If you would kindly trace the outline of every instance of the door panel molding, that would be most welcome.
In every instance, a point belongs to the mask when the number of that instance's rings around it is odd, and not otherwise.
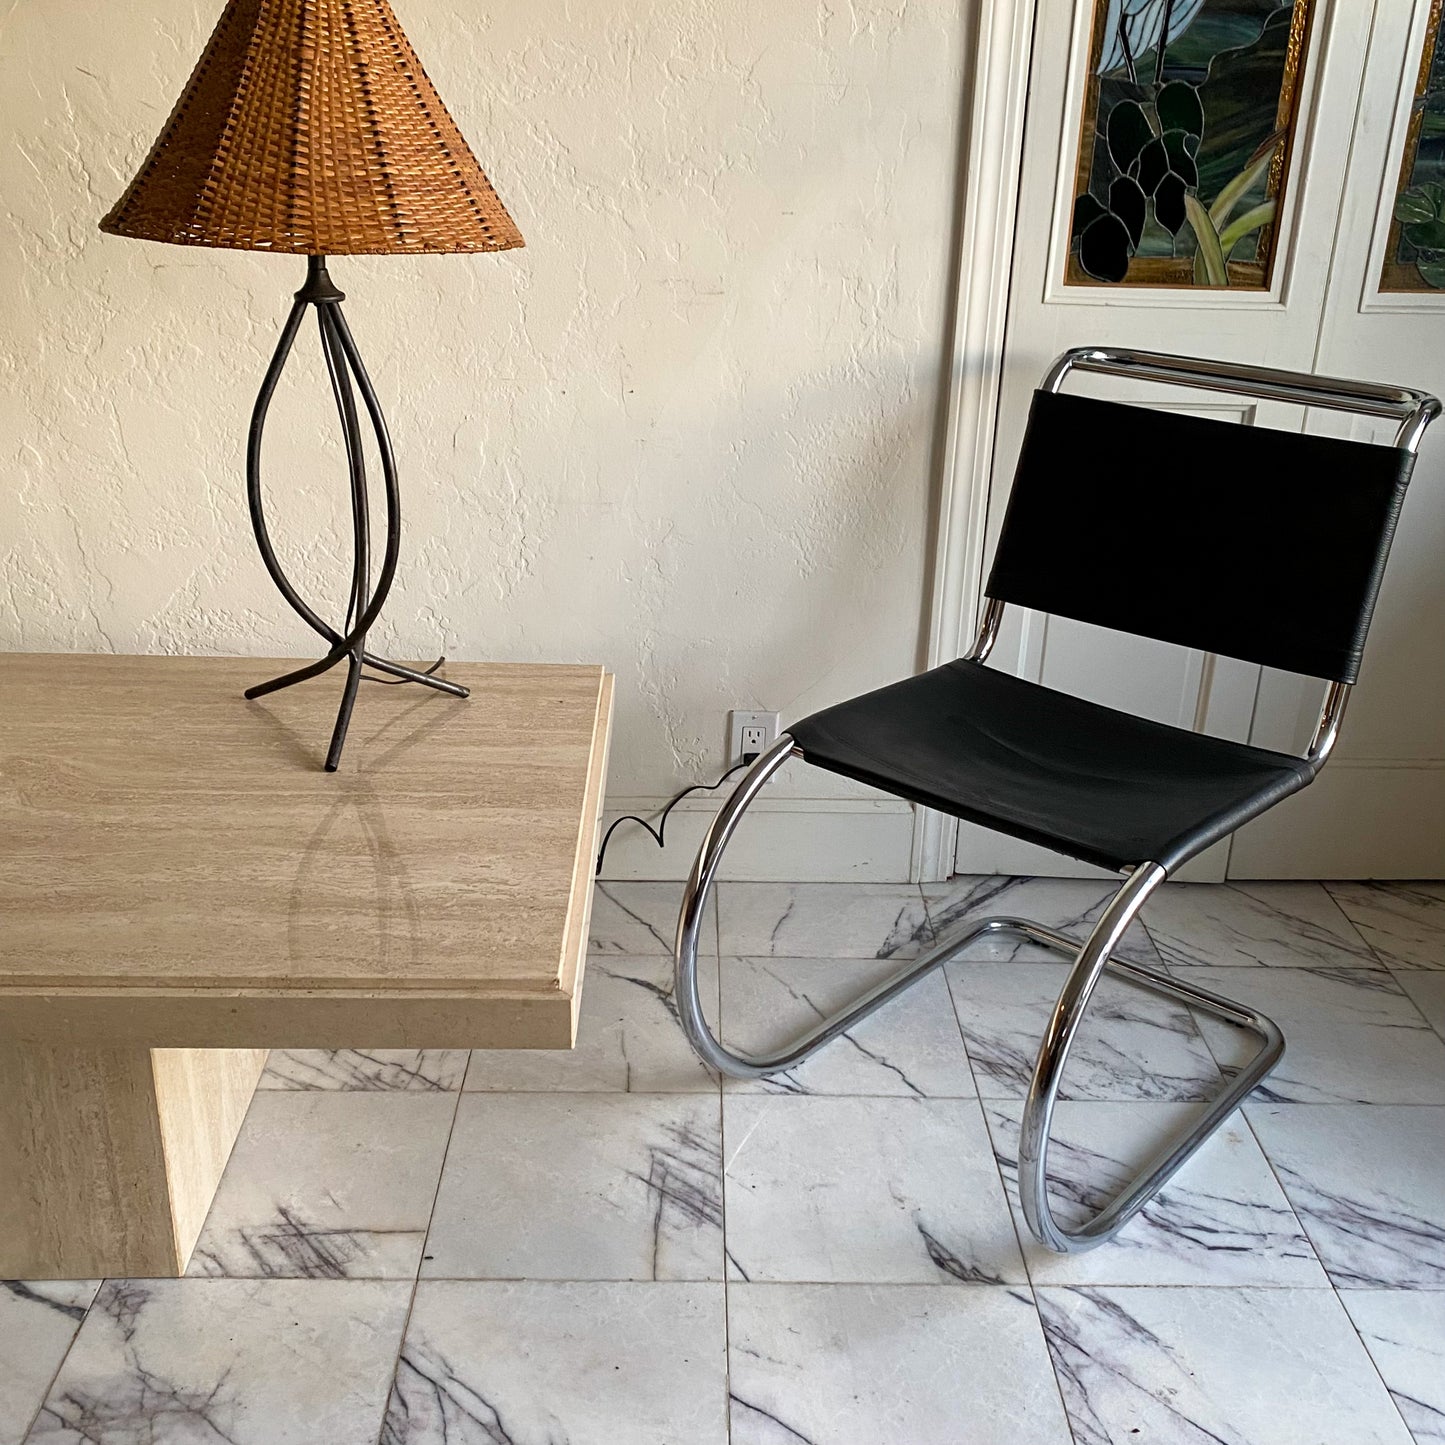
[[[961,185],[954,316],[926,659],[931,668],[959,656],[971,641],[978,613],[996,421],[1007,320],[1034,25],[1033,5],[1014,0],[979,0],[968,134]],[[940,880],[952,872],[958,821],[932,810],[916,809],[910,874],[915,881]]]
[[[1417,292],[1381,291],[1380,279],[1388,246],[1394,201],[1401,169],[1425,41],[1434,0],[1415,0],[1403,46],[1400,38],[1403,10],[1384,6],[1377,14],[1366,62],[1368,76],[1378,67],[1398,65],[1399,83],[1379,171],[1374,223],[1358,308],[1361,313],[1424,314],[1445,311],[1445,292]],[[1363,153],[1379,144],[1379,132],[1386,108],[1361,106],[1357,145]]]

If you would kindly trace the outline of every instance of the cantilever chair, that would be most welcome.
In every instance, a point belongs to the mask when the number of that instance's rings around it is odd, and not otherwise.
[[[1029,1228],[1042,1244],[1060,1253],[1085,1250],[1107,1241],[1159,1191],[1277,1064],[1285,1045],[1277,1025],[1248,1007],[1126,960],[1114,950],[1152,892],[1188,859],[1315,780],[1336,741],[1421,435],[1442,408],[1436,398],[1408,389],[1146,352],[1083,347],[1060,356],[1036,394],[972,649],[965,657],[805,718],[758,758],[714,818],[686,885],[676,943],[676,999],[683,1027],[698,1056],[722,1074],[752,1079],[792,1068],[978,938],[1001,934],[1022,937],[1075,960],[1042,1038],[1025,1106],[1019,1156],[1021,1201]],[[703,1015],[696,973],[700,923],[724,850],[752,800],[790,757],[1125,875],[1125,881],[1082,942],[1018,917],[973,920],[777,1054],[764,1057],[729,1050],[713,1035]],[[1071,1044],[1105,968],[1121,979],[1257,1034],[1260,1047],[1192,1128],[1083,1225],[1067,1228],[1053,1214],[1047,1182],[1051,1119]],[[1159,724],[1075,698],[985,667],[1007,603],[1317,678],[1328,683],[1316,731],[1303,757],[1288,755]],[[1360,413],[1399,422],[1393,446],[1278,431],[1064,394],[1060,385],[1076,370]],[[1083,442],[1106,433],[1127,441],[1124,463]]]

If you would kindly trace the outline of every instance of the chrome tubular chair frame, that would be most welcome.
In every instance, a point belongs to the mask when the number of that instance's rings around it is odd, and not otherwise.
[[[684,890],[676,942],[676,1002],[683,1029],[697,1055],[714,1070],[731,1077],[755,1079],[792,1069],[980,938],[1006,934],[1046,947],[1074,961],[1040,1043],[1022,1120],[1019,1156],[1020,1199],[1029,1229],[1042,1244],[1058,1253],[1085,1251],[1109,1240],[1164,1187],[1277,1064],[1285,1049],[1282,1034],[1273,1021],[1241,1004],[1124,959],[1114,951],[1150,896],[1168,875],[1162,865],[1145,859],[1126,871],[1125,880],[1083,942],[1022,918],[995,915],[969,922],[773,1055],[756,1055],[729,1049],[713,1034],[704,1016],[698,981],[698,947],[702,921],[723,854],[750,804],[774,773],[803,751],[786,732],[754,762],[709,826]],[[1131,984],[1256,1034],[1260,1046],[1188,1132],[1145,1166],[1111,1201],[1076,1229],[1063,1226],[1053,1214],[1048,1187],[1048,1154],[1053,1114],[1069,1053],[1104,970]],[[1412,452],[1441,405],[1429,395],[1404,389],[1136,351],[1083,347],[1060,356],[1041,387],[1054,392],[1074,369],[1257,396],[1399,419],[1396,444]],[[1329,683],[1307,757],[1321,767],[1336,741],[1350,685]],[[986,597],[969,660],[984,663],[993,647],[1004,611],[1002,601]]]
[[[1118,956],[1114,950],[1150,894],[1167,875],[1156,863],[1134,868],[1084,943],[1032,921],[1012,916],[993,916],[971,921],[776,1053],[756,1055],[729,1049],[713,1034],[704,1015],[698,979],[698,951],[702,920],[723,854],[747,808],[771,776],[800,751],[786,733],[754,763],[711,824],[686,885],[677,936],[675,998],[682,1026],[697,1055],[714,1070],[733,1078],[756,1079],[791,1070],[977,940],[992,935],[1010,935],[1048,948],[1075,962],[1050,1019],[1038,1055],[1024,1111],[1019,1158],[1021,1202],[1030,1229],[1043,1244],[1058,1252],[1079,1252],[1106,1242],[1163,1187],[1277,1063],[1285,1047],[1280,1031],[1270,1019],[1226,998],[1168,977]],[[1052,1117],[1070,1049],[1105,967],[1125,981],[1258,1034],[1260,1049],[1192,1128],[1081,1228],[1070,1230],[1055,1219],[1048,1196],[1047,1158]]]

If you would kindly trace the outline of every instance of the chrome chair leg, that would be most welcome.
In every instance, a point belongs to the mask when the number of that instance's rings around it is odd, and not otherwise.
[[[978,937],[995,933],[1021,933],[1031,928],[1024,920],[996,917],[976,920],[861,995],[846,1008],[826,1018],[783,1049],[767,1056],[729,1050],[712,1032],[705,1019],[698,982],[698,947],[703,917],[721,858],[745,811],[769,778],[797,751],[790,735],[784,734],[758,758],[723,805],[707,831],[685,887],[676,940],[675,1000],[684,1031],[697,1055],[713,1069],[732,1078],[755,1079],[791,1070],[827,1043],[879,1009]]]
[[[798,749],[786,733],[750,767],[709,826],[685,887],[676,940],[675,999],[683,1029],[697,1055],[715,1071],[734,1078],[755,1079],[790,1070],[892,1000],[979,937],[1007,934],[1040,944],[1075,961],[1043,1036],[1024,1112],[1019,1157],[1021,1203],[1030,1230],[1043,1245],[1059,1253],[1081,1252],[1108,1241],[1145,1206],[1224,1122],[1277,1063],[1285,1050],[1282,1035],[1272,1020],[1229,999],[1121,958],[1114,952],[1131,922],[1167,873],[1154,862],[1135,867],[1084,943],[1029,920],[1001,915],[971,921],[775,1053],[761,1056],[727,1048],[713,1033],[704,1016],[698,980],[698,952],[702,922],[721,858],[747,809],[765,784]],[[1066,1228],[1055,1219],[1048,1196],[1047,1162],[1053,1114],[1068,1054],[1105,967],[1125,981],[1258,1034],[1262,1045],[1186,1135],[1159,1155],[1102,1210],[1079,1228]]]
[[[1019,1182],[1021,1202],[1029,1229],[1044,1246],[1061,1253],[1083,1252],[1109,1240],[1164,1187],[1276,1065],[1284,1052],[1283,1035],[1270,1018],[1222,996],[1120,958],[1113,951],[1150,894],[1167,876],[1157,864],[1147,863],[1136,867],[1099,919],[1085,943],[1037,926],[1028,931],[1033,940],[1075,961],[1044,1033],[1024,1110],[1019,1149]],[[1183,1137],[1160,1152],[1112,1201],[1079,1228],[1069,1229],[1058,1223],[1049,1200],[1047,1160],[1053,1114],[1070,1048],[1080,1027],[1098,979],[1106,966],[1126,981],[1259,1035],[1260,1048]]]

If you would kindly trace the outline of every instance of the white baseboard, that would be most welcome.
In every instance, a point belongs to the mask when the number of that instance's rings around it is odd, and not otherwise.
[[[1404,763],[1346,759],[1332,761],[1313,784],[1186,865],[1178,876],[1185,881],[1217,881],[1221,879],[1433,879],[1445,877],[1445,763]],[[959,836],[958,871],[1070,877],[1116,877],[1018,841],[962,823]]]
[[[1233,841],[1228,871],[1231,878],[1434,879],[1445,877],[1445,762],[1398,763],[1342,758],[1331,761],[1314,783],[1241,830]]]
[[[1118,884],[1119,874],[969,823],[959,823],[955,872],[967,874],[991,874],[1110,880]],[[1183,881],[1221,881],[1225,876],[1227,844],[1221,843],[1213,846],[1185,865],[1177,876]]]
[[[1340,759],[1331,763],[1313,785],[1239,832],[1230,845],[1227,875],[1233,878],[1445,878],[1445,763],[1398,764]],[[898,800],[778,798],[755,802],[726,855],[722,876],[736,881],[905,882],[910,878],[915,835],[913,806]],[[603,876],[612,880],[680,880],[686,877],[707,826],[722,801],[716,797],[686,798],[670,815],[665,850],[635,824],[618,829],[608,847]],[[1117,877],[967,824],[961,827],[960,871],[1055,876]],[[1203,880],[1225,876],[1225,845],[1216,845],[1182,871],[1182,877]],[[659,798],[609,799],[604,821],[632,812],[652,820],[667,800]]]
[[[914,831],[913,806],[899,800],[762,798],[753,804],[726,853],[720,877],[737,881],[906,882],[910,876]],[[619,828],[608,845],[602,875],[605,880],[680,880],[687,877],[707,826],[723,800],[718,797],[685,798],[668,817],[665,850],[635,823]],[[651,798],[609,799],[604,815],[605,826],[623,814],[636,814],[652,821],[667,799]]]

